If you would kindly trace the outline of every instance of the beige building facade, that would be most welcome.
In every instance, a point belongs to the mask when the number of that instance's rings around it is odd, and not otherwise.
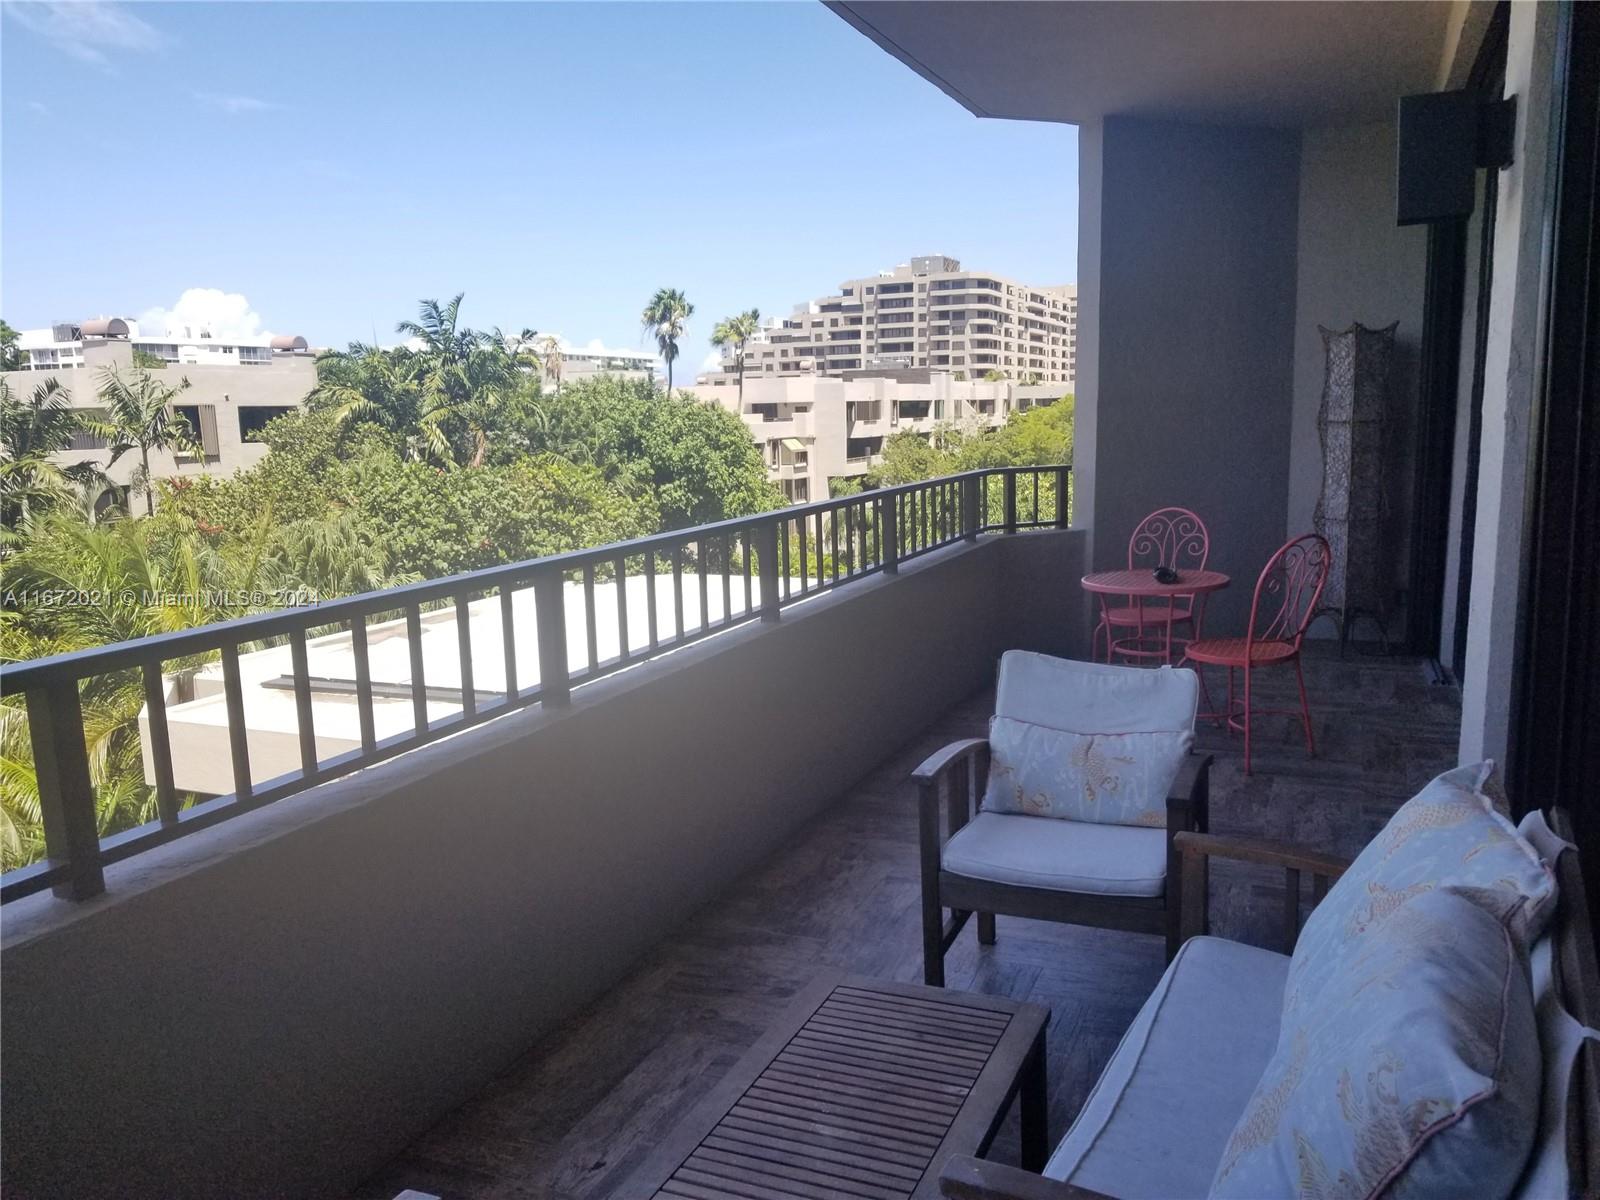
[[[978,381],[993,373],[1015,383],[1059,385],[1073,381],[1076,361],[1077,286],[1025,284],[990,272],[964,271],[959,261],[944,255],[915,257],[886,273],[845,281],[836,293],[798,306],[791,315],[771,322],[745,349],[745,379],[835,376],[858,370],[924,368]],[[723,373],[735,372],[732,353],[724,356]]]
[[[259,462],[269,451],[260,434],[269,420],[299,408],[316,383],[314,356],[302,337],[265,338],[243,342],[129,336],[125,323],[116,320],[105,337],[91,331],[91,325],[63,327],[80,335],[46,340],[51,330],[24,332],[20,344],[28,365],[3,376],[13,395],[26,396],[51,377],[60,382],[74,408],[98,412],[103,406],[99,396],[105,368],[131,372],[136,349],[166,363],[150,369],[165,385],[176,387],[186,378],[189,385],[175,397],[174,408],[187,419],[201,453],[193,456],[156,452],[151,455],[151,477],[158,479],[206,473],[229,474]],[[56,457],[61,463],[108,462],[112,455],[107,440],[96,435],[80,434],[71,449]],[[129,451],[107,470],[111,483],[125,489],[134,481],[139,454]]]
[[[893,433],[912,432],[927,437],[940,423],[975,428],[1003,426],[1011,413],[1054,402],[1068,389],[1060,385],[960,381],[951,372],[924,368],[827,377],[810,374],[792,377],[747,374],[742,392],[732,377],[720,375],[686,390],[740,415],[761,450],[770,477],[795,505],[829,497],[831,480],[862,476],[881,460],[884,440]]]

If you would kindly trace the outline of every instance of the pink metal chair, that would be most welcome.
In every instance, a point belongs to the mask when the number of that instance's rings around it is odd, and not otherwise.
[[[1192,511],[1179,507],[1165,507],[1148,514],[1135,529],[1128,544],[1128,568],[1167,566],[1179,571],[1205,569],[1209,553],[1209,534],[1204,522]],[[1166,630],[1168,623],[1167,604],[1158,600],[1145,600],[1141,606],[1130,596],[1126,606],[1103,606],[1100,620],[1092,634],[1091,659],[1096,658],[1099,639],[1105,635],[1107,663],[1112,663],[1112,648],[1118,628],[1155,629]],[[1173,639],[1187,644],[1197,635],[1196,618],[1197,597],[1191,595],[1173,598],[1172,626],[1187,625],[1188,637]]]
[[[1247,633],[1244,638],[1209,638],[1190,642],[1183,661],[1228,668],[1228,706],[1226,711],[1204,714],[1244,733],[1245,775],[1251,771],[1251,733],[1253,716],[1271,713],[1295,715],[1296,709],[1257,709],[1252,702],[1252,673],[1263,668],[1294,665],[1299,689],[1299,714],[1310,755],[1315,756],[1315,745],[1300,660],[1301,645],[1327,579],[1331,560],[1329,545],[1319,534],[1304,534],[1289,541],[1272,556],[1256,583]],[[1234,670],[1243,669],[1243,703],[1235,701]]]

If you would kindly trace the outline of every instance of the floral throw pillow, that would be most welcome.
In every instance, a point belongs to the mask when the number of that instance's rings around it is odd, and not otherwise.
[[[1217,1198],[1406,1196],[1412,1200],[1505,1197],[1512,1192],[1535,1138],[1540,1102],[1540,1050],[1527,969],[1520,947],[1501,921],[1465,896],[1437,888],[1419,896],[1375,929],[1346,969],[1284,1022],[1276,1052],[1226,1146],[1209,1194]]]
[[[1049,817],[1087,822],[1158,827],[1166,826],[1166,801],[1170,787],[1194,740],[1191,731],[1080,734],[999,716],[992,720],[990,732],[991,764],[982,810],[991,812]]]
[[[1297,1008],[1345,973],[1368,939],[1419,897],[1438,889],[1449,889],[1478,904],[1502,922],[1525,950],[1536,939],[1554,908],[1556,893],[1552,872],[1480,789],[1493,770],[1493,763],[1481,763],[1444,772],[1403,805],[1310,914],[1295,946],[1285,990],[1284,1024],[1292,1026]]]

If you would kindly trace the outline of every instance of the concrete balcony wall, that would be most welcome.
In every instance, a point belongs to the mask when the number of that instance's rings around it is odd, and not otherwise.
[[[998,654],[1015,645],[1074,655],[1087,643],[1075,581],[1085,568],[1083,530],[980,538],[788,609],[777,623],[747,625],[578,690],[567,710],[529,709],[108,868],[106,895],[81,905],[37,896],[5,906],[0,1004],[6,1150],[0,1176],[7,1197],[335,1197],[484,1084],[520,1052],[617,980],[634,961],[948,706],[992,679]]]

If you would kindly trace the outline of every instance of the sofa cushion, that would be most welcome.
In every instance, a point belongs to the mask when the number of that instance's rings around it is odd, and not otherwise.
[[[1538,1119],[1541,1066],[1527,964],[1507,927],[1485,908],[1453,890],[1436,889],[1417,896],[1363,940],[1361,952],[1293,1015],[1286,1006],[1276,1049],[1219,1162],[1211,1196],[1252,1200],[1267,1196],[1310,1195],[1358,1198],[1390,1193],[1414,1198],[1475,1196],[1487,1200],[1510,1195],[1528,1157]]]
[[[1166,835],[1164,830],[980,812],[945,844],[942,863],[944,869],[961,875],[1000,882],[1065,891],[1121,896],[1158,896],[1164,891],[1166,872]]]
[[[1525,950],[1545,924],[1555,900],[1554,876],[1530,846],[1496,810],[1481,788],[1493,767],[1489,762],[1442,773],[1402,806],[1312,911],[1295,946],[1285,998],[1284,1025],[1294,1026],[1297,1007],[1349,973],[1369,937],[1404,911],[1411,901],[1436,889],[1446,888],[1464,895],[1503,921]]]
[[[1186,942],[1139,1013],[1044,1172],[1046,1176],[1128,1200],[1202,1196],[1206,1192],[1231,1130],[1274,1050],[1287,956],[1229,941],[1200,936]]]
[[[1071,732],[997,715],[990,727],[990,768],[982,808],[986,811],[1081,821],[1165,828],[1166,800],[1175,776],[1193,744],[1193,733],[1186,730],[1120,733],[1089,733]]]

